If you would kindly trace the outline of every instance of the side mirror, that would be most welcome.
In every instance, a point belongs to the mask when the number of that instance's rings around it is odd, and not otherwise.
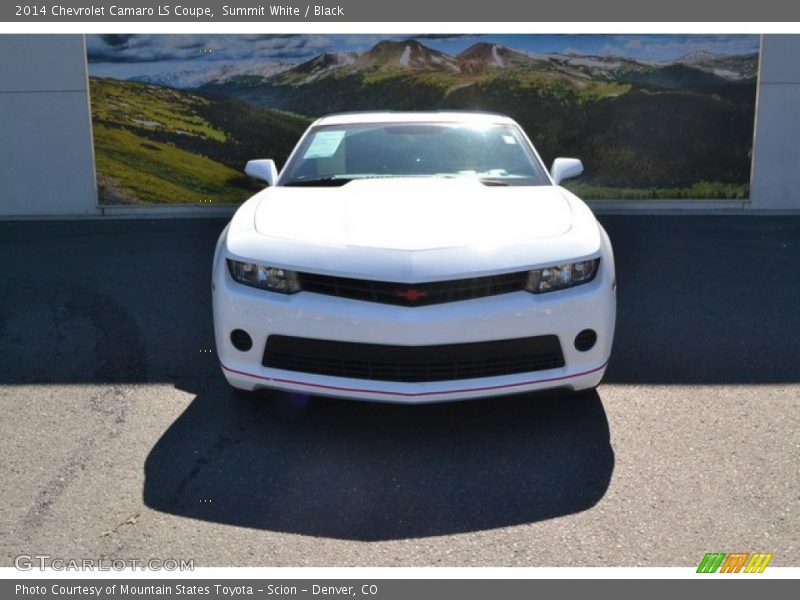
[[[251,160],[246,163],[244,171],[247,175],[255,179],[265,182],[270,186],[273,186],[277,180],[278,173],[274,160],[270,159],[259,159],[257,160]]]
[[[551,176],[555,184],[559,185],[563,180],[579,176],[583,173],[583,166],[581,160],[574,158],[556,158],[553,163],[551,169]]]

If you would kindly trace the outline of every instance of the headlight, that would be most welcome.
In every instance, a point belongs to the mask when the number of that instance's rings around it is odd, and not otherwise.
[[[530,271],[525,287],[527,291],[534,293],[541,293],[554,291],[590,282],[596,276],[599,258],[589,260],[559,265]]]
[[[298,279],[297,272],[288,270],[227,259],[228,268],[233,279],[239,283],[250,286],[286,294],[291,294],[300,291],[301,287]]]

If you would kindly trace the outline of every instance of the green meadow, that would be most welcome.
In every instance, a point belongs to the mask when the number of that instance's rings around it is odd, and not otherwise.
[[[241,203],[260,188],[241,172],[247,159],[262,157],[283,158],[310,121],[288,113],[250,106],[236,100],[211,98],[162,86],[109,79],[90,78],[98,190],[101,204],[212,204]]]

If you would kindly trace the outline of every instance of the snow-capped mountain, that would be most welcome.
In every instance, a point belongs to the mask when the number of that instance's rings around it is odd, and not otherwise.
[[[296,76],[305,82],[309,82],[326,74],[335,70],[353,65],[356,61],[359,55],[355,52],[334,52],[332,53],[324,53],[312,59],[295,66],[290,69],[292,75]]]
[[[361,69],[376,69],[381,70],[401,68],[454,71],[460,71],[457,60],[448,54],[431,48],[415,40],[408,40],[403,42],[391,41],[382,41],[360,55],[356,62],[356,66]]]
[[[655,62],[615,56],[584,55],[573,53],[533,53],[493,43],[478,42],[454,56],[427,46],[417,40],[409,39],[404,41],[382,40],[364,52],[326,52],[298,64],[289,64],[281,62],[238,64],[231,62],[214,63],[202,68],[137,76],[129,79],[184,89],[230,85],[251,86],[270,81],[280,85],[305,85],[337,74],[352,74],[373,71],[390,72],[441,72],[466,78],[503,71],[534,72],[569,80],[578,86],[591,81],[637,82],[658,85],[661,80],[670,80],[670,88],[677,81],[713,84],[719,80],[735,82],[752,79],[757,71],[757,54],[729,56],[698,50],[671,61]]]
[[[704,71],[731,81],[754,78],[757,73],[758,57],[756,53],[740,55],[726,55],[703,51],[695,51],[679,58],[674,62]]]
[[[458,62],[463,71],[472,72],[487,68],[495,69],[516,68],[536,68],[547,64],[550,59],[550,55],[534,55],[512,49],[502,45],[480,42],[471,46],[457,55]]]

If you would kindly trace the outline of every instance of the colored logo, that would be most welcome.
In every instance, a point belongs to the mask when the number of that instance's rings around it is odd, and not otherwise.
[[[763,573],[769,563],[774,555],[770,553],[706,553],[699,565],[696,572],[699,573]]]
[[[403,298],[411,302],[415,302],[420,299],[425,297],[429,294],[427,291],[419,290],[411,288],[406,291],[399,291],[395,293],[395,296],[399,298]]]

